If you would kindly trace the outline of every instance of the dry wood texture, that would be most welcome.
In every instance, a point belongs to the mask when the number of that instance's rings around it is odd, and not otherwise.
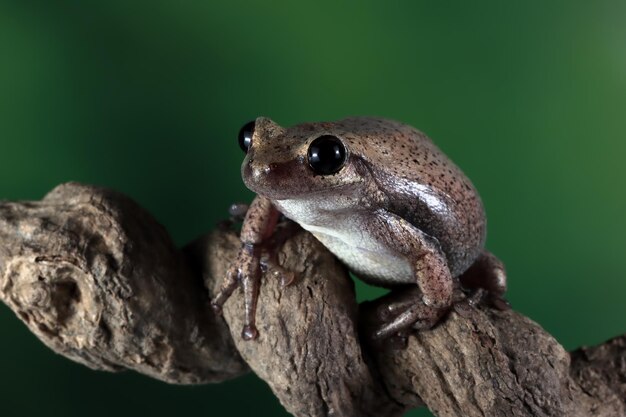
[[[390,299],[407,295],[396,292],[373,302],[357,305],[352,283],[344,267],[311,236],[299,230],[279,245],[279,264],[297,273],[296,281],[283,289],[279,280],[268,275],[262,285],[258,315],[259,339],[248,343],[241,339],[243,297],[237,292],[225,305],[223,317],[216,317],[208,306],[208,299],[215,291],[240,246],[234,231],[216,230],[179,251],[172,243],[166,231],[144,210],[122,194],[95,187],[70,183],[57,187],[39,202],[0,202],[0,297],[50,349],[92,368],[113,371],[129,369],[172,383],[189,384],[216,382],[239,376],[251,369],[267,382],[286,409],[295,416],[401,416],[407,409],[425,405],[439,416],[626,416],[626,336],[622,336],[594,348],[582,348],[570,354],[537,324],[513,311],[498,311],[460,301],[437,328],[410,336],[404,349],[395,344],[369,345],[364,330],[376,325],[376,311]]]

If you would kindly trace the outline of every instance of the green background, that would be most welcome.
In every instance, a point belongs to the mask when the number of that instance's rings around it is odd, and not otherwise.
[[[168,1],[38,2],[1,0],[0,11],[0,199],[38,199],[58,183],[71,180],[108,186],[125,192],[153,212],[181,245],[214,226],[231,202],[251,200],[238,175],[242,156],[235,139],[241,124],[263,114],[284,125],[313,120],[331,120],[350,115],[378,115],[405,121],[428,133],[466,172],[480,191],[489,214],[489,248],[506,262],[510,281],[509,298],[515,308],[542,324],[567,348],[599,343],[626,330],[626,308],[624,304],[626,255],[626,163],[626,2],[601,1],[450,2],[380,1],[252,2]],[[56,355],[43,346],[7,308],[0,307],[0,394],[3,416],[83,416],[86,409],[93,416],[175,415],[188,416],[286,415],[265,384],[252,375],[222,384],[193,387],[170,386],[133,373],[111,374],[91,371]],[[372,290],[359,287],[361,297],[373,296]],[[410,412],[410,416],[430,415],[424,410]]]

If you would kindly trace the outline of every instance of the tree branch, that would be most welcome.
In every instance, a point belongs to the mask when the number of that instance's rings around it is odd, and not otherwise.
[[[278,279],[267,275],[262,286],[257,317],[261,337],[252,343],[241,340],[243,298],[238,292],[225,304],[224,317],[214,317],[207,300],[215,291],[240,246],[234,231],[214,231],[181,251],[175,248],[165,230],[151,216],[127,197],[109,190],[72,183],[58,186],[40,202],[0,202],[0,298],[53,350],[90,367],[110,371],[131,369],[171,383],[194,384],[220,381],[241,375],[251,369],[267,382],[288,411],[296,416],[400,416],[408,409],[424,405],[440,416],[626,416],[626,335],[594,348],[582,348],[570,354],[537,324],[513,311],[498,311],[460,301],[438,327],[410,336],[406,348],[399,349],[391,344],[371,347],[359,331],[377,325],[377,310],[392,298],[407,297],[407,291],[392,293],[376,301],[357,306],[352,282],[343,266],[307,232],[295,233],[279,246],[279,264],[298,273],[295,283],[282,289]]]

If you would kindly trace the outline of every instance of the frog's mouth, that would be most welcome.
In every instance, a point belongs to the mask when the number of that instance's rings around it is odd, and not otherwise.
[[[257,182],[244,178],[244,183],[246,187],[258,195],[266,197],[272,200],[284,200],[299,199],[305,197],[313,199],[320,198],[335,193],[338,189],[346,187],[351,184],[329,184],[322,188],[315,187],[309,182],[305,178],[293,176],[283,183],[283,182],[273,180],[268,182],[263,181]]]

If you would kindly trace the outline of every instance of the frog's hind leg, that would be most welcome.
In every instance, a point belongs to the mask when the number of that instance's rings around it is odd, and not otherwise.
[[[383,339],[398,333],[403,333],[411,329],[428,329],[435,325],[445,314],[452,304],[452,299],[454,284],[446,259],[437,242],[401,218],[390,213],[384,212],[379,214],[379,224],[373,230],[378,231],[379,237],[389,247],[394,248],[396,252],[404,255],[411,266],[413,272],[412,283],[416,283],[420,291],[406,299],[395,302],[387,306],[387,317],[380,317],[384,323],[374,334],[374,339]]]
[[[491,304],[500,309],[509,309],[508,303],[503,297],[507,289],[507,278],[505,268],[502,262],[494,255],[484,249],[479,256],[470,267],[458,278],[464,289],[470,290],[473,293],[468,297],[472,300],[478,298],[482,299],[485,294],[487,299]]]

